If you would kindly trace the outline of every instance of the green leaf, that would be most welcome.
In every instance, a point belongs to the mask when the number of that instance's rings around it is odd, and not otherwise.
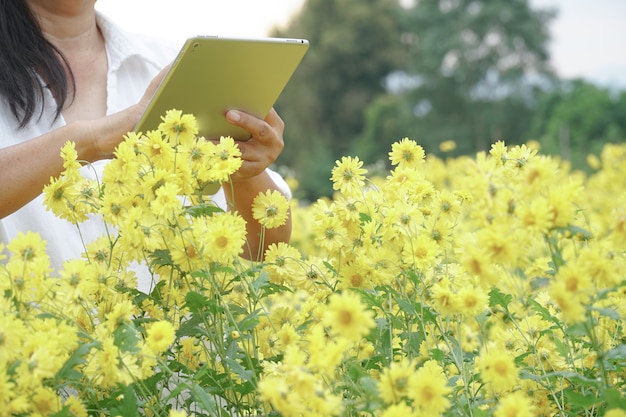
[[[361,212],[362,213],[359,213],[360,224],[363,225],[372,221],[372,217],[369,214]]]
[[[116,396],[118,400],[116,406],[111,408],[110,415],[115,416],[138,416],[138,401],[135,393],[133,389],[127,385],[122,388],[122,395]]]
[[[205,334],[206,331],[203,327],[204,322],[204,318],[200,315],[193,314],[192,317],[184,321],[180,326],[176,333],[177,338],[181,338],[187,336],[195,336]]]
[[[149,263],[151,267],[170,266],[174,264],[170,254],[169,250],[165,249],[160,249],[152,252],[149,256],[150,261]]]
[[[607,406],[607,410],[615,408],[619,409],[626,410],[626,397],[623,392],[620,392],[616,390],[610,389],[606,389],[603,393],[602,397],[606,400]]]
[[[135,326],[131,323],[124,323],[117,328],[114,333],[114,343],[118,348],[124,352],[139,352],[138,341],[139,343],[138,331]]]
[[[565,403],[571,406],[578,406],[586,408],[594,405],[602,401],[596,396],[594,395],[584,395],[575,391],[572,389],[567,389],[563,391],[565,398]]]
[[[224,358],[224,362],[230,370],[230,371],[234,373],[238,376],[244,381],[248,382],[252,382],[254,378],[254,371],[245,369],[239,362],[229,357]]]
[[[607,360],[626,360],[626,344],[621,343],[623,344],[618,345],[617,347],[610,350],[605,353],[604,358]]]
[[[542,319],[558,324],[560,323],[558,319],[551,314],[545,307],[540,304],[535,300],[530,297],[526,300],[535,311],[536,312],[540,315]]]
[[[259,323],[259,310],[255,310],[243,319],[237,323],[237,327],[238,331],[242,332],[246,332],[254,329]]]
[[[193,313],[199,313],[203,315],[208,312],[213,315],[216,315],[223,312],[223,307],[218,305],[217,301],[214,299],[210,299],[202,294],[194,291],[191,291],[186,294],[185,299],[185,306]]]
[[[191,396],[201,409],[207,412],[211,415],[216,415],[217,411],[217,406],[215,400],[208,394],[204,388],[197,384],[193,384],[191,392]]]
[[[61,369],[57,373],[55,377],[56,383],[63,381],[75,381],[81,379],[83,374],[73,368],[77,366],[86,363],[85,358],[91,349],[99,345],[98,341],[90,343],[81,344],[67,360]]]
[[[498,305],[502,306],[508,312],[508,306],[512,300],[512,295],[503,293],[496,287],[494,287],[490,290],[489,295],[490,300],[489,305],[490,307],[494,307]]]
[[[211,216],[217,213],[223,213],[224,210],[212,203],[205,203],[200,205],[190,206],[186,207],[185,212],[191,216],[196,218],[206,216]]]
[[[418,315],[421,315],[423,321],[425,322],[429,322],[435,324],[437,323],[437,313],[435,313],[428,307],[424,306],[420,303],[415,303],[415,311],[416,309]]]
[[[598,308],[592,307],[591,310],[594,311],[598,312],[601,316],[604,316],[609,318],[618,322],[622,320],[621,316],[619,312],[611,308]]]

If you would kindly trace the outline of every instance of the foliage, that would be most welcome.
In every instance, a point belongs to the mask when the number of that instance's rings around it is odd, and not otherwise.
[[[626,193],[626,146],[606,145],[598,172],[589,178],[525,145],[508,147],[499,141],[486,153],[446,160],[428,156],[417,143],[406,138],[393,144],[388,155],[392,170],[371,178],[358,157],[342,157],[330,172],[335,196],[304,207],[292,202],[296,227],[292,242],[272,245],[261,263],[240,261],[242,227],[236,214],[215,209],[201,191],[209,181],[225,181],[238,159],[235,143],[226,140],[216,146],[194,136],[193,121],[171,112],[159,129],[144,136],[130,135],[99,183],[87,183],[76,175],[77,163],[71,143],[62,150],[67,172],[46,188],[46,199],[57,214],[80,222],[82,216],[99,216],[110,226],[108,235],[87,247],[85,258],[68,261],[57,276],[50,273],[44,243],[35,234],[21,235],[6,246],[11,255],[0,269],[0,411],[4,415],[84,416],[88,415],[203,416],[249,415],[302,416],[623,416],[626,408],[625,298]],[[154,282],[147,293],[138,291],[130,260],[145,259]]]
[[[551,77],[547,64],[547,24],[552,16],[550,12],[532,9],[528,1],[510,1],[440,0],[436,1],[418,1],[401,15],[399,23],[403,32],[402,39],[406,44],[409,61],[407,67],[399,70],[404,72],[404,82],[400,79],[399,91],[388,93],[400,96],[395,112],[387,110],[385,118],[413,109],[412,119],[402,119],[405,131],[419,138],[429,153],[437,153],[439,144],[452,139],[459,145],[454,154],[468,154],[487,149],[489,144],[506,136],[507,142],[521,143],[527,130],[537,89],[545,84]],[[373,114],[362,140],[366,144],[377,144],[370,157],[380,156],[393,140],[382,131],[381,117]]]
[[[297,170],[301,187],[297,193],[307,198],[332,195],[328,187],[322,188],[319,171],[328,172],[331,162],[347,154],[359,155],[367,163],[379,162],[396,138],[408,135],[418,139],[430,154],[438,154],[440,143],[451,140],[459,144],[452,155],[470,154],[486,149],[494,140],[505,140],[509,143],[521,143],[527,140],[536,97],[540,90],[551,86],[553,76],[547,66],[548,22],[554,14],[550,11],[531,8],[528,0],[435,0],[410,2],[394,0],[345,1],[307,0],[299,15],[277,35],[309,37],[312,45],[308,55],[276,106],[289,123],[285,136],[287,145],[280,162]]]
[[[589,153],[599,154],[603,146],[607,143],[621,143],[626,137],[626,92],[620,92],[600,87],[582,80],[560,82],[556,88],[545,93],[540,96],[534,113],[531,135],[541,142],[544,152],[560,156],[564,159],[570,160],[574,166],[583,167],[586,158]]]
[[[285,135],[286,146],[280,162],[297,169],[300,186],[299,192],[309,198],[330,194],[326,174],[331,169],[333,161],[346,153],[364,125],[363,112],[370,102],[384,92],[384,79],[388,73],[401,66],[404,58],[403,48],[399,43],[399,29],[396,16],[398,9],[397,0],[307,0],[299,13],[286,29],[274,31],[273,36],[302,37],[310,39],[311,48],[276,104],[276,108],[284,119],[289,121]]]

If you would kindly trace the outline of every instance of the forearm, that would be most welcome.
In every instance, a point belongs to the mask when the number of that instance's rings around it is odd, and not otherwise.
[[[259,193],[271,190],[276,190],[281,191],[266,170],[260,174],[252,178],[224,185],[226,200],[229,208],[234,210],[245,219],[247,232],[247,243],[244,247],[244,252],[243,257],[247,259],[259,260],[259,254],[262,257],[267,247],[273,243],[284,242],[288,242],[291,235],[291,214],[289,213],[286,223],[282,226],[270,229],[265,229],[263,237],[261,224],[253,218],[252,211],[252,206],[254,199]]]
[[[44,186],[49,183],[51,177],[56,177],[62,172],[63,164],[59,149],[69,140],[75,143],[79,159],[90,162],[110,158],[115,147],[121,140],[124,134],[131,130],[137,117],[137,109],[130,108],[125,111],[96,120],[75,122],[25,142],[5,148],[0,149],[0,165],[1,169],[0,182],[0,218],[7,216],[20,208],[29,202],[42,192]]]

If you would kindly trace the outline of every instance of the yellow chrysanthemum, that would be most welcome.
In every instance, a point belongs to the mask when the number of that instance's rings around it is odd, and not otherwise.
[[[78,199],[80,192],[76,185],[75,179],[62,176],[58,178],[51,178],[50,183],[44,186],[43,191],[44,203],[47,209],[51,211],[58,217],[76,223],[80,221],[73,210],[74,202]]]
[[[343,291],[345,292],[332,294],[329,298],[329,304],[323,318],[323,323],[331,329],[331,333],[339,337],[345,338],[351,341],[356,342],[369,333],[375,326],[375,322],[373,316],[373,312],[366,308],[358,294],[350,291]]]
[[[568,289],[567,283],[564,281],[557,281],[552,283],[549,289],[549,295],[559,307],[560,316],[566,323],[571,324],[582,323],[585,319],[585,315],[586,311],[585,304],[587,297],[582,298],[579,294]]]
[[[270,276],[270,281],[277,283],[282,283],[297,275],[302,269],[301,263],[302,255],[297,249],[283,242],[278,242],[280,243],[270,245],[266,251],[265,256],[266,269]]]
[[[342,159],[337,161],[335,166],[331,172],[331,180],[333,183],[333,189],[338,190],[345,194],[358,193],[364,185],[365,175],[368,171],[362,167],[364,163],[357,157],[342,157]]]
[[[535,416],[535,408],[532,403],[531,399],[526,396],[522,391],[516,391],[505,396],[500,400],[497,408],[494,414],[494,417],[531,417]]]
[[[139,151],[144,155],[148,162],[156,167],[165,168],[169,168],[174,166],[175,152],[173,145],[166,139],[160,131],[149,131],[144,136],[138,145]]]
[[[283,194],[276,190],[269,190],[265,193],[260,193],[253,199],[252,210],[253,218],[259,222],[263,226],[269,229],[275,228],[285,224],[289,213],[289,203]]]
[[[242,253],[246,237],[245,221],[241,216],[229,212],[213,216],[205,223],[199,223],[200,227],[195,233],[196,236],[203,236],[204,245],[204,255],[211,261],[227,263],[231,261]]]
[[[402,358],[400,361],[392,362],[388,367],[384,368],[380,374],[377,384],[377,388],[381,399],[388,404],[397,404],[409,397],[409,381],[412,375],[416,374],[416,364],[406,358]]]
[[[393,166],[417,167],[424,163],[425,153],[423,147],[419,145],[414,141],[404,137],[403,139],[392,144],[392,149],[388,156]]]
[[[504,392],[513,388],[519,383],[519,371],[514,361],[514,357],[504,350],[493,348],[483,350],[477,358],[475,362],[480,372],[483,382],[491,384],[491,388],[499,392]]]
[[[410,417],[414,415],[412,409],[405,403],[400,403],[396,404],[392,404],[382,412],[381,417]]]
[[[243,162],[241,158],[242,154],[237,144],[232,137],[221,137],[219,144],[215,145],[212,149],[214,153],[211,157],[210,162],[210,177],[207,181],[214,182],[225,182],[229,180],[230,176],[236,172],[241,166]]]
[[[175,141],[180,144],[188,143],[193,140],[198,133],[197,123],[194,115],[188,114],[184,114],[179,110],[174,109],[166,111],[166,115],[161,117],[162,123],[159,124],[158,129],[167,136],[170,140]]]
[[[478,315],[488,308],[489,298],[486,292],[481,287],[466,286],[458,290],[453,299],[454,304],[459,313],[469,317],[473,317]]]
[[[435,360],[429,360],[423,364],[421,368],[411,376],[408,382],[408,397],[414,400],[415,407],[421,411],[422,415],[435,416],[442,415],[450,406],[450,402],[446,396],[453,390],[447,385],[448,381],[440,365]]]
[[[168,349],[175,339],[175,327],[168,321],[162,320],[154,323],[147,330],[146,344],[154,353],[161,353]]]

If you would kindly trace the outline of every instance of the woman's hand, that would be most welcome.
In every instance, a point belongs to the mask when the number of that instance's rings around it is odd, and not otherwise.
[[[262,173],[278,158],[284,147],[283,135],[284,129],[284,124],[282,120],[275,110],[271,109],[269,113],[264,120],[255,117],[244,112],[232,110],[226,113],[226,117],[229,122],[246,130],[251,134],[251,138],[247,141],[237,142],[242,155],[243,165],[231,178],[233,182],[238,182],[252,178]]]
[[[243,128],[251,134],[251,138],[247,141],[237,142],[242,155],[243,163],[239,170],[230,177],[232,183],[224,186],[226,200],[229,208],[236,211],[246,220],[247,238],[247,243],[244,247],[243,257],[247,259],[259,260],[263,258],[265,251],[270,244],[281,242],[288,242],[291,234],[291,213],[283,226],[262,231],[262,227],[254,217],[252,211],[254,198],[260,193],[264,193],[269,190],[277,190],[282,191],[273,180],[266,169],[277,159],[284,146],[283,137],[284,123],[273,108],[264,120],[239,111],[229,111],[226,116],[228,121],[235,125]]]

